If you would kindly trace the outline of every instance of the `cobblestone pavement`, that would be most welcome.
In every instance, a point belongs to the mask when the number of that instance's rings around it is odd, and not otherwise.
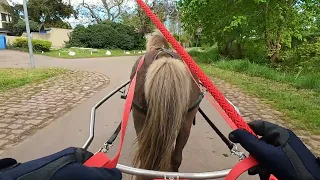
[[[240,112],[245,121],[249,122],[253,120],[264,120],[292,129],[302,140],[312,152],[319,156],[320,156],[320,136],[316,135],[312,135],[305,131],[295,129],[292,125],[289,124],[284,121],[284,115],[280,112],[274,109],[262,100],[258,98],[252,97],[244,93],[237,87],[228,83],[223,80],[215,78],[212,78],[212,80],[215,84],[218,89],[224,94],[224,96],[240,109]]]
[[[65,74],[51,78],[40,83],[35,84],[31,84],[2,93],[0,93],[0,151],[10,148],[23,140],[30,135],[36,132],[36,130],[44,127],[54,120],[70,110],[74,107],[93,95],[96,92],[107,86],[110,80],[105,75],[97,73],[82,71],[70,71]]]

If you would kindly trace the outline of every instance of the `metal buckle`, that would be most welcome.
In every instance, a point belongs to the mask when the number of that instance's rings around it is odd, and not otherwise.
[[[246,156],[243,152],[239,151],[237,146],[234,144],[233,143],[233,148],[230,150],[231,154],[237,156],[239,159],[239,161],[243,160],[247,157]]]
[[[108,144],[106,141],[104,144],[104,147],[99,149],[97,153],[101,152],[105,153],[105,154],[109,152],[110,148],[113,147],[114,144],[112,143],[113,144]]]
[[[177,178],[172,177],[168,177],[168,180],[179,180],[179,176],[175,177]],[[165,175],[164,180],[167,180],[167,177]]]

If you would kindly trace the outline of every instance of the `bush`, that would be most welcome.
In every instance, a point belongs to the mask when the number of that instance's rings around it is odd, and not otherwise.
[[[145,40],[143,35],[136,32],[134,27],[126,25],[120,23],[110,22],[106,22],[104,23],[89,25],[87,28],[81,25],[76,27],[70,35],[69,42],[66,42],[66,47],[77,47],[96,48],[119,49],[127,50],[140,49],[144,49],[145,45]]]
[[[41,40],[37,39],[33,39],[35,40],[32,40],[33,50],[36,51],[42,51],[46,52],[50,51],[52,44],[50,41]],[[28,47],[28,39],[26,38],[17,38],[13,44],[11,45],[14,47],[20,48],[23,49],[27,49]]]
[[[244,45],[244,56],[250,60],[252,62],[260,63],[264,63],[268,61],[267,56],[268,58],[268,51],[265,42],[264,42],[261,40],[248,40]]]
[[[282,52],[281,56],[282,62],[283,60],[282,65],[287,69],[293,69],[296,71],[301,69],[305,71],[311,71],[318,72],[320,69],[320,42],[318,39],[316,42],[312,43],[305,42],[293,49]]]
[[[16,25],[15,23],[12,27],[12,33],[17,36],[21,36],[23,33],[24,32],[26,31],[26,27],[25,23],[21,18]],[[39,32],[40,27],[38,23],[34,21],[30,20],[29,23],[30,27],[30,31],[33,32]]]
[[[203,51],[205,52],[201,52],[198,50],[192,50],[188,53],[194,58],[194,60],[200,63],[204,63],[209,64],[218,61],[220,58],[220,56],[216,47],[212,47],[207,50]]]

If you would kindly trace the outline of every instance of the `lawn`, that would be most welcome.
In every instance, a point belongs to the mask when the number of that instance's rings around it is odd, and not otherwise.
[[[285,72],[274,69],[264,65],[253,63],[248,60],[232,60],[224,58],[220,58],[216,49],[217,48],[211,48],[203,52],[200,52],[192,49],[189,53],[194,59],[198,63],[209,64],[214,66],[220,69],[237,72],[253,77],[261,77],[265,79],[276,81],[276,82],[287,83],[298,89],[308,89],[318,91],[320,91],[320,72],[315,73],[311,73],[306,70],[297,73],[291,72]]]
[[[303,89],[298,89],[289,84],[285,83],[278,82],[259,77],[254,77],[241,73],[220,69],[214,66],[206,64],[200,63],[200,67],[210,76],[213,76],[222,79],[226,80],[228,83],[236,85],[245,92],[253,96],[268,100],[268,104],[269,103],[277,110],[281,111],[287,115],[287,121],[293,124],[296,128],[307,130],[314,134],[320,134],[320,93],[316,91]]]
[[[43,69],[39,68],[35,69],[21,69],[5,68],[1,68],[0,71],[0,92],[2,92],[15,88],[23,86],[27,84],[39,82],[46,79],[65,73],[67,70],[64,69],[50,68]]]
[[[138,56],[143,54],[144,53],[140,50],[125,51],[123,50],[109,50],[111,53],[111,55],[106,55],[107,49],[101,49],[81,48],[64,48],[62,49],[58,49],[52,50],[49,52],[44,52],[43,55],[54,57],[64,58],[68,59],[81,58],[102,57],[124,56]],[[70,56],[69,53],[70,52],[75,52],[75,54],[74,56]],[[131,54],[126,54],[125,52],[129,52]],[[37,54],[42,54],[38,52]]]
[[[219,57],[216,48],[211,48],[205,51],[201,52],[197,50],[191,50],[189,53],[204,71],[207,75],[216,77],[222,79],[231,84],[235,85],[249,95],[263,99],[278,111],[283,112],[286,116],[286,121],[291,123],[297,128],[309,131],[314,134],[320,134],[320,72],[308,72],[304,71],[299,73],[278,71],[265,65],[263,65],[252,63],[247,60],[232,60]]]
[[[306,72],[298,73],[300,72],[295,73],[291,72],[284,72],[273,69],[264,65],[261,65],[249,62],[248,60],[224,60],[213,63],[214,66],[221,69],[232,71],[243,73],[250,76],[255,77],[260,77],[278,82],[290,84],[292,86],[298,89],[307,89],[314,90],[320,92],[320,72],[314,73]]]
[[[297,88],[295,84],[289,83],[289,80],[277,80],[277,78],[271,78],[257,77],[250,75],[245,72],[237,72],[229,69],[229,70],[222,69],[219,65],[212,64],[198,63],[208,76],[213,76],[222,79],[231,84],[235,85],[241,89],[246,93],[252,96],[267,100],[268,103],[272,105],[275,109],[284,113],[287,117],[285,120],[293,124],[297,128],[301,129],[306,130],[314,134],[320,134],[320,93],[319,89],[315,88]],[[316,87],[314,84],[312,87]],[[276,75],[273,77],[277,77]]]

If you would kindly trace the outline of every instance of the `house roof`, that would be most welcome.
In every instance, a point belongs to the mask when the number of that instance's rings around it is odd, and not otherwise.
[[[7,1],[8,0],[0,0],[0,12],[8,12],[6,11],[5,11],[3,7],[2,8],[2,4],[10,5],[9,4]]]

